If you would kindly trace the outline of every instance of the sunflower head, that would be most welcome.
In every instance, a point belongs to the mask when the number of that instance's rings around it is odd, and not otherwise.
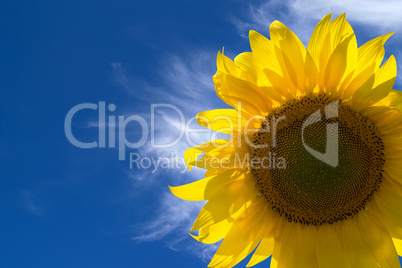
[[[249,35],[251,51],[240,54],[233,61],[219,52],[217,58],[217,72],[213,78],[218,96],[234,109],[223,109],[201,112],[197,117],[198,123],[219,132],[231,135],[230,139],[216,140],[188,149],[184,155],[189,168],[194,166],[206,169],[205,179],[171,189],[172,193],[184,199],[193,201],[208,200],[191,229],[199,234],[191,236],[202,243],[214,243],[223,240],[209,267],[232,267],[255,250],[248,266],[255,265],[272,255],[270,267],[400,267],[397,251],[401,250],[402,228],[402,93],[392,89],[396,78],[396,59],[392,56],[384,61],[384,44],[391,34],[380,36],[359,47],[353,30],[343,14],[332,21],[330,13],[318,23],[306,48],[295,34],[277,20],[270,25],[270,40],[252,30]]]

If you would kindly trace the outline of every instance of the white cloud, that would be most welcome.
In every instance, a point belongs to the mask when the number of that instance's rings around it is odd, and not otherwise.
[[[311,17],[319,19],[328,13],[333,12],[338,14],[346,12],[349,20],[366,24],[378,28],[382,31],[387,29],[391,31],[396,30],[397,26],[402,24],[402,18],[400,15],[402,12],[402,2],[395,0],[384,0],[386,1],[368,0],[363,1],[359,0],[326,0],[328,1],[310,0],[307,5],[306,1],[297,0],[290,3],[290,7],[294,13],[299,13],[306,17]]]
[[[402,23],[402,2],[395,0],[387,0],[383,1],[369,0],[364,1],[358,0],[329,0],[325,1],[317,0],[303,1],[299,0],[285,1],[272,0],[258,5],[250,5],[248,10],[244,16],[244,19],[232,17],[231,21],[237,28],[242,37],[248,37],[248,31],[252,29],[260,32],[265,35],[269,33],[268,29],[271,21],[278,20],[286,24],[290,29],[296,33],[304,44],[306,45],[315,26],[326,14],[333,13],[334,17],[346,12],[347,20],[352,22],[352,26],[359,24],[366,25],[367,28],[376,35],[384,34],[388,32],[397,31]]]
[[[132,97],[137,97],[136,92],[140,89],[144,92],[152,93],[152,99],[141,99],[142,103],[151,106],[151,104],[167,104],[173,107],[155,107],[155,114],[142,115],[154,131],[154,140],[150,140],[138,150],[141,157],[150,157],[156,160],[161,157],[178,156],[181,161],[186,149],[209,141],[213,139],[226,137],[198,125],[194,119],[198,112],[215,108],[225,108],[225,104],[220,100],[216,94],[212,79],[215,69],[216,53],[198,49],[178,55],[169,55],[158,64],[159,70],[155,70],[156,76],[152,81],[143,83],[139,86],[133,76],[127,73],[122,64],[117,62],[112,64],[114,82],[118,84]],[[154,173],[150,170],[135,171],[129,176],[135,183],[152,184],[159,173]],[[170,169],[170,173],[176,173],[173,183],[182,182],[183,178],[182,174],[186,169],[182,160],[178,169]],[[163,148],[154,145],[170,144],[170,146]],[[127,133],[127,140],[131,140],[130,133]],[[171,160],[177,162],[176,158]],[[131,133],[134,135],[139,133]]]
[[[143,78],[133,77],[127,73],[123,66],[122,62],[111,62],[112,72],[111,77],[112,81],[116,84],[132,97],[144,101],[149,101],[149,92],[152,92],[152,98],[158,97],[158,93],[160,93],[158,89],[154,87],[145,80]]]
[[[217,248],[219,244],[211,245],[201,244],[189,236],[188,232],[191,228],[193,222],[197,215],[197,212],[201,209],[205,202],[190,202],[182,200],[174,196],[170,193],[166,193],[161,200],[161,204],[156,219],[141,226],[135,226],[139,231],[141,233],[131,238],[138,242],[150,242],[160,240],[164,240],[168,248],[177,251],[185,251],[193,254],[205,261],[210,260]]]
[[[135,85],[132,80],[127,77],[125,72],[122,66],[121,62],[115,62],[111,63],[112,70],[113,80],[117,83],[128,93],[132,94],[134,93]]]
[[[195,49],[191,51],[167,56],[161,63],[161,67],[158,73],[158,77],[162,80],[162,84],[159,90],[164,93],[162,97],[164,101],[177,106],[187,115],[194,116],[199,112],[207,109],[211,109],[217,106],[217,104],[223,104],[217,96],[215,90],[212,78],[216,70],[216,55],[217,51],[211,51]]]
[[[186,230],[190,230],[192,223],[196,216],[195,210],[201,209],[204,203],[196,202],[191,202],[185,201],[175,197],[170,193],[166,193],[163,197],[161,202],[161,206],[158,212],[158,217],[152,222],[146,224],[141,228],[143,232],[139,235],[132,238],[134,240],[143,242],[150,241],[160,240],[170,234],[174,229],[178,229],[180,233],[186,233],[185,229]]]
[[[190,147],[209,141],[213,132],[204,128],[205,132],[189,134],[189,129],[197,128],[202,129],[194,120],[192,124],[187,124],[198,112],[215,108],[225,108],[225,104],[216,95],[212,77],[216,69],[215,64],[216,52],[209,52],[198,50],[188,53],[168,56],[159,63],[160,69],[156,71],[156,77],[150,82],[137,83],[139,80],[128,74],[121,63],[112,63],[113,81],[132,97],[138,98],[137,91],[152,92],[152,100],[145,98],[141,98],[142,103],[148,105],[162,103],[173,105],[178,108],[179,112],[167,107],[161,107],[156,110],[154,118],[150,115],[142,115],[151,126],[151,118],[153,123],[156,144],[166,144],[176,140],[182,134],[182,138],[167,148],[155,148],[150,140],[137,151],[139,155],[157,160],[162,157],[177,156],[172,159],[172,167],[175,161],[182,160],[185,150]],[[132,239],[140,243],[163,240],[168,248],[191,253],[206,261],[210,260],[219,245],[208,245],[196,242],[188,233],[204,202],[192,202],[181,200],[169,192],[162,195],[159,208],[150,221],[140,225],[136,225],[136,234]],[[153,174],[153,169],[139,169],[126,172],[128,178],[132,183],[135,190],[141,189],[143,191],[157,185],[178,185],[202,178],[205,170],[194,168],[190,174],[182,161],[178,168],[171,168],[169,170],[159,169]],[[183,114],[184,122],[179,114]],[[164,183],[160,180],[168,178]],[[130,140],[129,132],[126,139]],[[222,138],[221,134],[218,138]]]
[[[20,196],[24,206],[28,212],[28,213],[32,214],[36,216],[42,216],[43,214],[43,206],[39,204],[39,202],[37,196],[33,193],[29,191],[25,190],[24,190],[20,192]]]
[[[189,129],[202,129],[194,120],[192,124],[187,124],[198,112],[215,108],[225,108],[224,103],[217,97],[212,80],[215,71],[216,51],[210,52],[200,50],[194,50],[190,52],[177,55],[169,55],[158,64],[159,68],[156,72],[156,76],[153,81],[138,84],[138,80],[128,74],[121,63],[112,63],[114,81],[132,97],[137,97],[138,90],[145,92],[152,92],[152,99],[141,98],[146,105],[165,103],[176,106],[179,111],[166,107],[157,108],[153,120],[150,115],[144,115],[149,125],[153,124],[156,144],[166,144],[176,140],[182,134],[182,138],[167,148],[155,148],[150,140],[137,151],[141,157],[148,157],[157,160],[162,157],[177,156],[171,159],[173,167],[174,161],[182,160],[186,149],[211,140],[212,131],[204,128],[205,132],[190,133]],[[160,206],[150,221],[140,225],[136,225],[136,234],[132,239],[140,243],[163,240],[168,248],[191,253],[205,261],[210,260],[219,245],[205,245],[196,241],[187,234],[204,203],[205,202],[191,202],[182,200],[167,191],[159,200]],[[158,184],[180,185],[203,177],[205,170],[194,168],[190,174],[182,161],[178,168],[158,169],[155,173],[150,169],[126,172],[128,179],[132,181],[133,189],[139,189],[143,191]],[[168,178],[164,184],[160,180]]]
[[[185,112],[196,113],[217,103],[217,98],[212,80],[212,77],[216,69],[215,65],[216,59],[216,51],[211,52],[199,49],[188,52],[183,52],[180,54],[172,54],[167,56],[158,63],[159,68],[155,68],[155,76],[151,81],[147,81],[142,78],[135,77],[135,75],[128,74],[122,63],[118,62],[111,63],[112,71],[112,81],[115,83],[132,97],[138,98],[148,103],[167,103],[179,106]]]

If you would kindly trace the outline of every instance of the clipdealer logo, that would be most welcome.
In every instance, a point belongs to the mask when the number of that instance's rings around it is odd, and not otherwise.
[[[326,127],[326,149],[325,154],[317,151],[310,147],[305,143],[304,134],[306,127],[319,122],[322,120],[321,112],[322,111],[318,110],[312,114],[303,122],[302,127],[301,133],[302,141],[304,148],[312,155],[319,160],[333,167],[337,167],[339,163],[339,123],[329,123]],[[339,111],[338,100],[325,106],[325,115],[326,119],[337,118]]]
[[[106,148],[106,103],[101,101],[99,104],[89,103],[84,103],[74,106],[67,114],[65,118],[64,125],[65,134],[70,143],[79,148],[85,149],[96,148]],[[124,116],[118,116],[118,121],[117,125],[118,131],[118,140],[119,160],[125,160],[125,147],[134,148],[138,148],[145,145],[148,134],[148,124],[143,117],[136,115],[132,115],[124,119]],[[98,141],[87,142],[83,142],[77,139],[73,134],[72,130],[73,118],[78,112],[85,109],[98,111]],[[139,123],[142,129],[142,135],[140,140],[133,143],[128,141],[126,137],[126,128],[128,123],[135,122]],[[109,114],[107,123],[108,133],[108,148],[116,148],[116,116]],[[113,113],[117,107],[113,104],[109,104],[107,110]]]
[[[147,144],[150,148],[161,149],[171,148],[179,143],[185,137],[188,144],[192,147],[199,146],[199,142],[193,142],[190,137],[190,133],[201,133],[210,134],[210,140],[217,140],[216,133],[211,134],[209,129],[191,128],[190,125],[196,120],[196,116],[186,122],[184,115],[178,107],[170,104],[151,104],[150,123],[143,117],[135,114],[127,117],[107,114],[116,111],[116,106],[112,103],[106,106],[105,101],[101,101],[97,104],[93,103],[82,103],[75,106],[68,111],[64,121],[64,129],[66,137],[71,144],[79,148],[85,149],[96,148],[118,148],[118,160],[126,160],[126,148],[137,149]],[[326,127],[326,149],[325,154],[315,150],[306,144],[304,133],[307,127],[323,120],[320,109],[318,110],[305,119],[301,128],[301,140],[304,147],[309,153],[319,160],[333,167],[337,167],[339,162],[338,134],[339,128],[339,123],[329,123]],[[170,142],[158,145],[155,141],[155,116],[157,108],[162,108],[169,109],[179,116],[180,124],[179,132],[177,138]],[[90,110],[97,111],[98,119],[98,139],[91,142],[84,142],[79,140],[73,133],[72,128],[75,116],[82,110]],[[126,128],[129,123],[133,123],[139,124],[138,131],[141,137],[135,142],[129,141],[126,136]],[[339,112],[338,101],[325,106],[324,110],[326,119],[337,118]],[[276,130],[277,124],[286,119],[286,115],[279,118],[273,118],[272,123],[268,130],[272,132],[272,148],[276,148]],[[258,116],[250,119],[245,123],[243,131],[246,142],[250,143],[248,134],[260,130],[249,127],[252,120],[262,118]],[[132,163],[146,162],[136,153],[130,153],[130,168],[132,168]],[[235,123],[231,117],[223,118],[225,116],[220,115],[218,120],[226,120],[230,126],[238,125],[240,121]],[[286,164],[286,160],[277,155],[280,160]],[[208,126],[212,122],[207,122]],[[239,118],[236,120],[243,120]],[[239,102],[240,110],[241,106]]]
[[[186,122],[184,115],[180,109],[174,105],[161,103],[162,104],[151,104],[150,109],[150,119],[147,121],[144,117],[135,114],[127,117],[123,116],[112,115],[111,113],[116,111],[116,105],[112,103],[106,106],[106,102],[101,101],[97,104],[93,103],[82,103],[75,106],[68,111],[64,121],[64,129],[67,140],[73,145],[79,148],[85,149],[98,148],[118,148],[118,159],[123,161],[126,160],[126,148],[138,149],[144,146],[148,146],[154,149],[168,149],[173,147],[179,143],[184,137],[187,143],[192,147],[199,145],[189,135],[193,133],[199,134],[203,133],[207,134],[211,134],[210,129],[191,128],[191,124],[196,121],[196,117],[192,118]],[[97,111],[97,121],[98,135],[97,140],[89,142],[83,142],[73,134],[74,119],[79,116],[79,113],[85,110]],[[174,140],[164,141],[157,143],[155,135],[156,130],[155,128],[158,109],[164,109],[161,114],[166,113],[167,108],[171,114],[175,113],[180,126],[174,136]],[[128,141],[126,129],[129,124],[136,124],[136,133],[140,133],[140,137],[135,141]],[[217,134],[213,134],[211,138],[214,138]],[[135,153],[133,157],[138,157]]]

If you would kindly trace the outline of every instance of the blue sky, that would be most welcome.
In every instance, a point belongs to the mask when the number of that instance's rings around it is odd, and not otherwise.
[[[144,118],[145,125],[137,121],[128,122],[124,129],[127,142],[134,143],[141,140],[145,126],[150,136],[153,129],[155,144],[165,144],[175,141],[183,129],[200,128],[190,119],[200,111],[227,107],[215,94],[211,76],[216,72],[215,61],[216,53],[225,46],[225,54],[232,58],[239,53],[250,50],[247,38],[248,32],[251,28],[267,35],[269,24],[274,20],[280,20],[296,33],[306,45],[315,25],[326,13],[333,12],[335,16],[345,12],[356,33],[359,46],[374,37],[393,31],[397,33],[386,43],[386,56],[394,54],[402,67],[402,4],[396,1],[289,1],[285,4],[275,0],[269,2],[217,1],[3,1],[0,10],[0,86],[1,90],[0,159],[0,267],[205,267],[218,245],[201,245],[186,234],[203,203],[182,201],[170,194],[167,185],[177,185],[193,181],[202,177],[202,170],[187,171],[179,159],[190,145],[208,141],[214,133],[206,131],[192,134],[167,148],[156,148],[148,138],[140,148],[125,148],[125,160],[119,160],[118,136],[120,132],[116,130],[115,148],[109,142],[107,133],[105,148],[82,149],[74,146],[65,135],[65,119],[70,110],[80,104],[115,105],[115,111],[106,110],[105,118]],[[75,138],[83,142],[99,142],[98,128],[108,130],[110,123],[99,121],[98,110],[84,109],[76,113],[72,120],[71,129]],[[166,160],[164,168],[153,165],[146,169],[130,163],[130,154],[141,159]],[[154,106],[155,116],[151,116],[152,104],[167,104],[176,106],[184,117],[170,106]],[[402,79],[399,75],[395,88],[402,89]],[[268,260],[257,267],[267,267]]]

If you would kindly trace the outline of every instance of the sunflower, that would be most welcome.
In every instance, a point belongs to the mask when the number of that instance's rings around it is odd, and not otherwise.
[[[332,21],[329,13],[316,26],[306,49],[296,35],[280,22],[274,21],[270,26],[270,40],[255,31],[250,31],[249,38],[252,52],[241,53],[232,61],[221,53],[217,54],[217,71],[213,79],[218,96],[233,109],[222,109],[202,112],[197,115],[198,124],[229,135],[230,139],[215,140],[186,150],[184,157],[190,169],[194,166],[206,169],[205,178],[189,184],[170,188],[173,194],[183,199],[192,201],[209,200],[200,212],[191,230],[199,233],[194,238],[203,243],[216,243],[223,239],[208,267],[233,267],[253,252],[247,267],[257,264],[271,256],[271,267],[365,267],[400,267],[398,252],[402,253],[402,121],[402,93],[392,89],[396,78],[396,60],[392,55],[383,63],[385,42],[392,34],[380,36],[358,47],[354,31],[343,14]]]

